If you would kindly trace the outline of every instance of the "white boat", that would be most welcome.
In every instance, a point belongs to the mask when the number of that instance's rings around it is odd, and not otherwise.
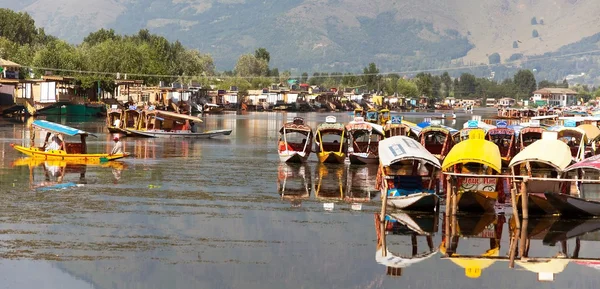
[[[351,164],[379,164],[378,151],[378,142],[385,138],[385,134],[382,126],[373,123],[365,122],[363,117],[355,117],[355,119],[346,126],[352,145],[348,153]]]
[[[311,146],[313,139],[313,133],[311,128],[304,123],[304,119],[300,117],[295,117],[292,122],[285,123],[280,130],[280,137],[278,143],[278,154],[281,162],[296,163],[305,163],[311,152]]]
[[[125,128],[126,132],[136,135],[148,137],[169,138],[212,138],[220,136],[226,136],[232,133],[231,129],[212,130],[201,132],[195,132],[194,126],[202,122],[200,118],[184,114],[159,110],[144,110],[140,116],[138,129]]]
[[[440,199],[436,193],[437,178],[437,174],[441,167],[440,161],[424,147],[418,142],[411,138],[404,136],[395,136],[379,142],[379,156],[380,164],[379,173],[381,182],[377,183],[377,188],[380,190],[384,200],[388,205],[399,209],[421,211],[434,211]]]

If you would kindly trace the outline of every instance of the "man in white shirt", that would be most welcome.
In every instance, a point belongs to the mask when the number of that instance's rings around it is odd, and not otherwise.
[[[110,155],[119,154],[123,154],[123,146],[121,141],[120,141],[118,136],[115,136],[113,140],[114,140],[115,144],[112,151],[111,151]]]

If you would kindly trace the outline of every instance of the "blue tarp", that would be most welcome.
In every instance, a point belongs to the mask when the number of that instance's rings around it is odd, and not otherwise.
[[[32,124],[33,126],[49,131],[69,136],[84,135],[89,135],[96,136],[92,134],[78,129],[77,129],[60,124],[55,123],[44,120],[35,120]]]

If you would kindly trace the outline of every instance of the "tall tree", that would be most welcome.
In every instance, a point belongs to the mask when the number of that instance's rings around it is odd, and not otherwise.
[[[261,47],[255,50],[255,55],[254,55],[257,59],[261,59],[265,60],[267,64],[270,62],[270,54],[266,49]]]
[[[379,70],[376,65],[375,63],[370,63],[368,66],[363,69],[363,80],[367,86],[367,89],[371,90],[376,89],[378,88],[378,84],[380,76],[379,74]]]
[[[268,71],[268,63],[264,59],[260,59],[251,54],[246,54],[241,56],[240,56],[236,64],[235,69],[236,75],[243,77],[260,76],[266,76]]]
[[[537,84],[534,74],[529,70],[519,70],[514,76],[513,81],[521,97],[529,97],[532,93],[532,92],[536,90],[536,84]]]
[[[414,98],[418,96],[419,95],[419,91],[416,84],[410,81],[403,78],[399,78],[397,85],[398,93],[403,96],[409,98]]]
[[[477,85],[477,81],[475,76],[471,74],[467,73],[462,73],[464,74],[461,74],[458,87],[455,87],[455,95],[457,95],[462,98],[471,98],[476,96]]]
[[[452,87],[452,80],[447,71],[441,75],[441,80],[444,86],[444,97],[446,97],[446,98],[450,96],[450,94]]]
[[[303,83],[307,83],[308,81],[308,73],[304,72],[303,71],[301,78],[301,82]]]
[[[432,79],[431,74],[425,73],[421,73],[417,74],[414,81],[418,88],[419,93],[421,96],[432,97]]]

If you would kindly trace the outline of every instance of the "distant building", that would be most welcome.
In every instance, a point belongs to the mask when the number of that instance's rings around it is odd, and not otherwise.
[[[0,79],[19,79],[19,71],[21,67],[22,66],[18,64],[11,61],[0,58],[0,67],[2,67],[2,72],[0,75]]]
[[[563,106],[568,106],[577,105],[577,92],[570,89],[564,88],[545,88],[534,91],[533,94],[532,101],[537,105]]]
[[[516,104],[516,100],[514,98],[510,98],[506,97],[505,98],[501,98],[498,103],[498,105],[504,107],[508,107],[512,106]]]

